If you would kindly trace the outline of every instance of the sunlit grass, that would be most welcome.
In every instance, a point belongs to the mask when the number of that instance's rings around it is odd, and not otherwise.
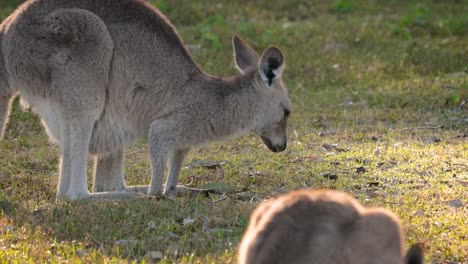
[[[466,104],[468,89],[468,17],[468,3],[464,1],[262,1],[175,1],[152,0],[173,22],[186,42],[198,64],[207,72],[226,76],[235,73],[230,42],[233,34],[239,34],[259,52],[271,44],[280,47],[286,55],[287,65],[284,80],[288,86],[294,109],[290,120],[288,149],[280,154],[270,153],[256,136],[251,135],[223,143],[213,144],[191,152],[186,161],[205,160],[225,161],[218,169],[198,168],[183,168],[180,183],[197,187],[207,183],[224,183],[234,188],[234,193],[204,197],[181,197],[173,201],[142,200],[118,202],[95,202],[55,203],[58,163],[58,148],[49,143],[37,116],[15,105],[5,138],[0,145],[0,262],[5,263],[103,263],[154,262],[162,256],[161,263],[235,263],[236,247],[247,224],[250,212],[261,200],[298,188],[329,188],[349,192],[366,205],[386,207],[394,211],[402,220],[408,245],[419,241],[424,246],[428,263],[468,263],[468,185],[468,108]],[[128,184],[143,184],[149,182],[150,168],[144,141],[127,150],[125,173]],[[0,17],[5,18],[20,1],[0,1]]]

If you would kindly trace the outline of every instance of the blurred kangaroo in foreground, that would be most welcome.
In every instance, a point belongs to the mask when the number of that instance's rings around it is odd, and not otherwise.
[[[239,247],[239,264],[273,264],[278,263],[310,264],[314,263],[323,264],[418,264],[423,262],[423,254],[421,248],[416,245],[409,250],[406,257],[402,257],[402,232],[398,218],[391,211],[381,208],[365,208],[357,200],[342,192],[327,190],[300,190],[266,201],[256,208],[252,214],[249,225]]]
[[[173,26],[158,10],[140,0],[29,0],[21,6],[0,25],[0,137],[3,133],[13,95],[20,93],[23,103],[39,114],[50,138],[61,146],[61,160],[57,196],[69,199],[96,197],[125,198],[138,195],[128,190],[139,190],[155,196],[174,194],[183,159],[191,148],[253,132],[260,136],[269,149],[278,153],[286,148],[286,125],[291,106],[281,76],[286,63],[283,55],[277,47],[267,48],[261,56],[235,35],[233,41],[235,60],[241,74],[230,78],[219,78],[205,74],[194,62]],[[149,143],[149,152],[152,168],[152,176],[150,186],[126,187],[122,170],[124,148],[138,138],[146,138]],[[95,156],[94,192],[104,192],[89,194],[86,181],[86,169],[88,154]],[[167,163],[169,171],[164,190],[162,182]]]

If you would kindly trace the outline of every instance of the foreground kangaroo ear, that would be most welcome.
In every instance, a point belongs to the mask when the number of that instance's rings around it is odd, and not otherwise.
[[[271,47],[266,50],[262,56],[259,67],[260,74],[263,80],[270,86],[271,86],[274,80],[280,77],[284,68],[284,57],[282,53],[277,47]]]
[[[419,245],[415,244],[413,245],[412,245],[410,249],[409,249],[405,258],[405,264],[422,264],[423,262],[423,258],[424,258],[422,249]]]
[[[258,54],[246,43],[242,40],[236,35],[234,35],[232,42],[233,42],[233,46],[235,61],[237,66],[241,72],[245,72],[250,68],[256,67],[258,63]]]

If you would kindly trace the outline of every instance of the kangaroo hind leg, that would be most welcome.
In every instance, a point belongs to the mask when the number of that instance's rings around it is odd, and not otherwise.
[[[11,105],[12,99],[14,93],[10,89],[7,79],[4,60],[2,52],[2,38],[0,35],[0,140],[3,138],[5,129],[8,122]]]
[[[119,149],[116,151],[103,155],[98,155],[95,159],[95,169],[93,187],[93,192],[118,191],[126,191],[125,182],[123,172],[123,162],[124,160],[123,149]]]
[[[51,55],[49,60],[51,81],[48,101],[56,108],[59,115],[60,129],[61,163],[59,180],[57,190],[57,196],[61,198],[72,199],[84,198],[90,196],[87,186],[86,168],[91,136],[94,125],[101,115],[105,105],[107,87],[113,48],[113,43],[104,23],[100,18],[88,11],[77,9],[58,9],[45,17],[43,25],[43,29],[48,39]]]
[[[12,96],[8,94],[2,95],[0,90],[0,140],[3,138],[7,123],[8,123],[10,109],[11,107]]]
[[[78,9],[60,9],[48,15],[44,24],[49,33],[51,46],[57,51],[51,58],[53,87],[52,91],[61,110],[61,138],[62,157],[58,187],[57,196],[67,199],[126,199],[142,196],[138,194],[120,191],[110,192],[111,184],[102,189],[108,192],[96,193],[89,193],[87,186],[86,167],[92,133],[95,122],[100,118],[106,103],[106,92],[113,50],[113,44],[112,39],[103,21],[91,12]],[[98,188],[99,182],[111,180],[115,186],[125,186],[121,169],[123,160],[123,152],[119,149],[119,153],[115,153],[108,158],[102,157],[96,166],[97,172],[104,171],[108,174],[101,178],[96,178],[94,188]]]

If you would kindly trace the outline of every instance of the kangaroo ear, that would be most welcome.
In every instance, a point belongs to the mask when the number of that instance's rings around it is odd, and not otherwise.
[[[235,61],[237,66],[241,72],[245,72],[250,68],[256,67],[258,63],[258,54],[246,43],[242,40],[236,35],[234,35],[232,42],[233,42],[233,46]]]
[[[285,59],[282,53],[277,47],[271,47],[266,50],[262,56],[259,67],[260,74],[263,80],[270,86],[271,86],[274,80],[280,77],[284,68]]]
[[[417,244],[413,244],[409,249],[405,258],[405,264],[422,264],[424,259],[423,252],[422,248]]]

